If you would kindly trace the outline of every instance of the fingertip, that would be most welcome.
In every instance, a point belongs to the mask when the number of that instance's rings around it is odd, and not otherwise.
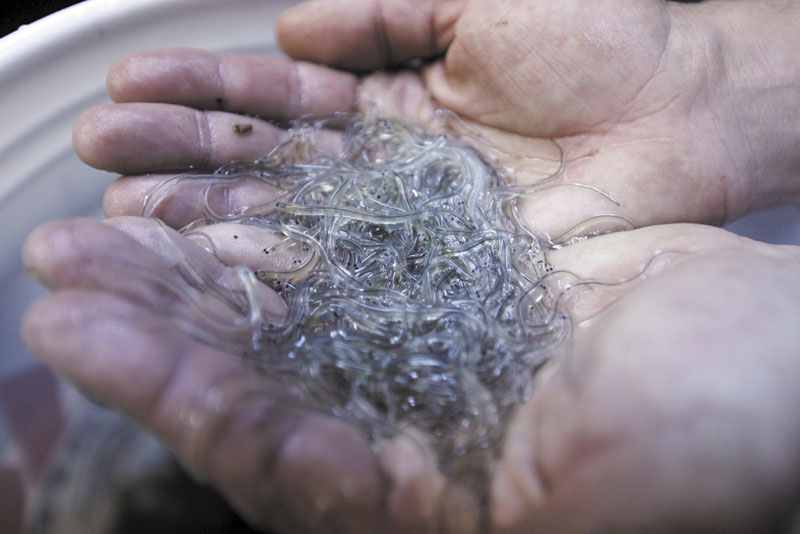
[[[94,160],[92,136],[93,125],[95,121],[95,107],[83,112],[74,124],[72,132],[72,139],[73,147],[81,161],[91,166]]]
[[[42,337],[43,328],[45,324],[45,316],[47,312],[49,303],[49,296],[33,302],[25,311],[20,322],[19,333],[24,345],[29,353],[40,357],[43,356],[40,341]]]
[[[148,101],[150,94],[160,86],[159,80],[160,76],[165,70],[165,53],[157,51],[145,51],[124,56],[113,63],[108,72],[106,79],[106,85],[109,95],[114,102],[125,102]]]
[[[116,102],[127,101],[127,82],[129,78],[131,60],[131,56],[126,56],[115,61],[109,69],[106,79],[106,85],[108,93],[112,100]]]
[[[43,255],[42,252],[42,243],[46,238],[49,228],[54,222],[48,222],[37,227],[26,237],[21,250],[21,257],[23,265],[26,269],[35,269]]]
[[[52,267],[56,257],[65,243],[64,234],[75,220],[68,219],[47,222],[34,229],[27,237],[23,244],[21,252],[21,259],[24,267],[29,276],[47,288],[52,289],[55,283],[52,277]]]
[[[159,73],[163,72],[162,62],[155,58],[151,52],[143,52],[122,57],[112,64],[106,76],[106,88],[112,101],[119,103],[142,101],[150,101],[149,94],[155,89],[153,85],[158,83]]]
[[[127,208],[128,203],[124,201],[124,197],[118,194],[119,186],[116,179],[105,190],[102,201],[102,208],[104,216],[108,218],[124,214]]]
[[[171,65],[170,59],[172,55],[184,55],[193,51],[189,49],[176,48],[165,50],[148,50],[127,55],[115,61],[109,69],[106,78],[106,85],[109,95],[113,101],[121,103],[126,102],[149,101],[153,92],[158,92],[162,85],[161,80],[165,74],[169,72]]]
[[[73,128],[72,139],[74,149],[81,161],[94,168],[105,170],[110,170],[113,162],[107,157],[107,153],[102,148],[112,146],[120,139],[114,121],[114,117],[109,104],[91,108],[80,115]]]
[[[311,0],[292,7],[282,13],[277,22],[276,31],[278,42],[285,53],[294,59],[305,60],[358,71],[367,71],[387,66],[392,58],[388,49],[390,45],[385,27],[376,27],[386,21],[375,14],[380,12],[377,3],[370,0],[360,2],[344,1],[323,1]],[[376,35],[383,38],[381,42],[376,42]]]
[[[89,343],[84,343],[83,329],[93,317],[100,315],[97,310],[104,307],[100,298],[95,298],[89,293],[78,290],[62,290],[46,296],[32,303],[25,311],[20,323],[20,336],[28,351],[41,359],[48,365],[57,370],[63,370],[64,367],[76,364],[70,357],[77,342],[84,349]]]
[[[279,44],[287,54],[297,59],[309,60],[358,71],[366,71],[400,65],[412,59],[434,57],[444,52],[454,38],[453,28],[461,13],[461,2],[419,2],[404,0],[390,2],[381,0],[313,0],[290,8],[279,17],[276,29]]]
[[[151,50],[128,55],[116,61],[109,70],[106,80],[107,88],[112,99],[116,102],[168,102],[185,104],[205,108],[220,107],[213,105],[218,91],[218,67],[220,59],[214,52],[186,47]]]
[[[104,215],[108,218],[121,216],[134,215],[141,215],[144,200],[152,187],[151,183],[139,177],[123,176],[113,181],[105,190],[102,201],[102,207]]]
[[[309,21],[310,17],[314,17],[314,9],[316,2],[312,0],[290,7],[282,12],[278,17],[275,28],[276,39],[281,49],[290,56],[296,58],[308,58],[307,54],[303,53],[304,49],[303,44],[308,36],[307,29],[310,25]]]

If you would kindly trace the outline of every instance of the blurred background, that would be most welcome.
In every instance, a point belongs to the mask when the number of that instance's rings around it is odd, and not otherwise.
[[[14,31],[20,26],[24,24],[29,24],[47,15],[64,8],[77,3],[77,1],[55,0],[28,0],[24,1],[14,0],[0,4],[0,36],[3,36]]]

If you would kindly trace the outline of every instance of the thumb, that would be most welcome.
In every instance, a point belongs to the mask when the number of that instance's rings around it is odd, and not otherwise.
[[[276,31],[280,45],[286,53],[294,58],[320,62],[352,70],[372,70],[394,65],[416,58],[428,58],[442,54],[453,40],[453,28],[461,13],[464,2],[457,0],[438,0],[421,2],[417,0],[310,0],[286,10],[279,18]]]
[[[788,521],[796,524],[797,450],[800,431],[792,407],[798,405],[797,312],[800,284],[795,283],[798,248],[778,247],[743,240],[720,229],[683,225],[647,228],[589,239],[555,253],[554,266],[563,269],[573,261],[589,275],[609,276],[608,267],[628,267],[635,257],[649,256],[648,250],[684,251],[690,254],[663,254],[657,265],[651,265],[616,303],[576,330],[569,357],[544,373],[529,402],[521,407],[512,420],[494,482],[494,519],[498,532],[727,532],[789,532]]]

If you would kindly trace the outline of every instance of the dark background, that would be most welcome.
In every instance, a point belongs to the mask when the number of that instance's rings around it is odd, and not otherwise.
[[[0,36],[3,36],[14,31],[22,24],[28,24],[51,13],[80,2],[76,0],[69,1],[65,0],[27,0],[23,1],[19,0],[5,0],[0,7]],[[684,2],[697,2],[701,0],[676,0]]]
[[[0,36],[4,36],[14,31],[22,24],[28,24],[60,9],[80,2],[76,0],[69,1],[65,0],[12,0],[4,2],[0,6]]]

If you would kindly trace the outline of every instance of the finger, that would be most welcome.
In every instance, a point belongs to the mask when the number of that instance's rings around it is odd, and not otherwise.
[[[125,232],[148,250],[154,252],[167,261],[173,263],[177,262],[175,245],[179,244],[183,253],[218,286],[227,289],[236,287],[235,278],[228,270],[219,271],[219,266],[209,261],[211,257],[206,251],[223,264],[231,267],[243,266],[255,272],[258,277],[270,283],[279,285],[288,282],[296,283],[304,279],[316,265],[316,257],[308,246],[290,241],[284,236],[272,230],[252,225],[236,223],[216,223],[195,226],[183,235],[173,232],[168,233],[152,219],[125,216],[108,219],[105,223]],[[267,294],[260,299],[279,310],[284,308]],[[138,187],[137,178],[130,178],[133,187]]]
[[[717,529],[733,532],[782,531],[780,526],[792,512],[794,482],[800,469],[794,451],[798,446],[800,431],[790,406],[798,404],[798,302],[800,291],[795,275],[800,253],[795,249],[730,242],[713,251],[691,255],[646,279],[594,322],[584,338],[576,340],[570,357],[541,378],[530,402],[515,414],[493,490],[496,531],[584,532],[588,530],[614,531],[705,532]],[[689,231],[677,240],[689,240]]]
[[[291,61],[283,58],[240,54],[217,54],[196,49],[176,48],[131,54],[115,63],[110,70],[107,83],[111,97],[117,102],[159,102],[177,104],[203,109],[218,109],[256,115],[269,120],[287,121],[308,114],[325,114],[337,111],[350,111],[355,99],[357,79],[351,74],[309,63]]]
[[[200,477],[214,483],[246,517],[260,525],[306,531],[332,524],[346,532],[376,532],[375,517],[380,510],[381,488],[380,470],[374,453],[352,427],[300,409],[285,387],[253,374],[231,358],[199,344],[149,315],[148,311],[108,294],[64,291],[34,305],[24,319],[22,333],[29,347],[96,401],[120,409],[157,434]]]
[[[771,250],[768,245],[747,239],[722,229],[710,226],[691,224],[654,225],[644,228],[598,236],[548,252],[548,260],[555,271],[550,280],[556,291],[565,291],[561,304],[566,307],[576,326],[575,334],[580,337],[587,328],[592,328],[592,323],[588,321],[609,308],[614,302],[635,290],[639,284],[698,254],[730,249],[762,254]]]
[[[291,56],[355,70],[371,70],[394,65],[416,58],[429,58],[442,54],[452,41],[454,34],[454,27],[462,8],[462,1],[442,0],[430,2],[370,0],[307,1],[284,12],[279,19],[276,31],[282,48]]]
[[[395,73],[380,72],[363,77],[360,89],[358,105],[360,109],[369,112],[376,112],[381,116],[423,127],[432,126],[437,119],[437,112],[438,108],[427,87],[419,75],[411,71],[402,71]]]
[[[249,224],[216,222],[208,224],[198,224],[183,233],[190,240],[212,254],[222,263],[231,267],[243,266],[255,272],[257,276],[271,284],[289,282],[295,283],[306,277],[316,264],[316,258],[308,246],[294,243],[273,230]],[[273,206],[282,193],[263,184],[243,183],[214,187],[209,194],[207,181],[190,179],[184,182],[180,189],[173,189],[152,213],[152,217],[162,217],[167,224],[176,227],[207,218],[206,207],[222,217],[230,213],[244,214],[248,206],[258,208],[263,214],[265,205]],[[105,196],[106,214],[111,218],[108,223],[128,233],[146,247],[174,260],[174,251],[164,248],[164,230],[142,218],[123,217],[127,213],[141,213],[141,196],[146,196],[152,187],[161,183],[161,177],[124,177],[115,182]],[[170,234],[174,240],[183,240],[176,234]]]
[[[282,190],[254,179],[233,179],[212,175],[208,177],[175,175],[124,176],[114,181],[106,190],[103,201],[104,214],[108,217],[143,215],[159,218],[171,227],[180,228],[192,222],[212,216],[223,218],[233,214],[245,215],[251,210],[272,206],[285,194]]]
[[[163,440],[195,475],[217,487],[253,524],[294,532],[408,532],[443,532],[446,525],[463,525],[466,518],[474,519],[474,509],[454,516],[459,499],[447,496],[445,479],[437,469],[436,458],[418,441],[405,434],[379,444],[375,454],[359,433],[346,424],[304,409],[285,380],[279,383],[251,372],[229,356],[198,344],[149,316],[149,312],[111,295],[82,291],[63,291],[31,307],[23,322],[23,335],[31,351],[39,355],[93,399],[129,415]]]
[[[533,189],[520,205],[521,213],[532,227],[546,231],[553,240],[560,241],[578,232],[592,233],[680,221],[722,225],[728,218],[738,215],[731,210],[745,196],[735,180],[726,178],[735,174],[728,161],[713,159],[699,163],[686,156],[696,150],[713,153],[709,139],[694,138],[690,133],[680,139],[645,133],[635,139],[611,133],[597,137],[592,135],[558,140],[567,159],[562,174],[543,188]],[[599,215],[619,216],[614,223],[609,216],[606,220],[591,219]]]
[[[27,270],[41,283],[50,289],[80,288],[105,289],[155,308],[165,307],[175,299],[174,295],[163,291],[156,283],[149,284],[130,275],[138,271],[152,273],[155,277],[163,275],[165,284],[174,283],[179,280],[170,273],[172,267],[169,262],[123,233],[97,221],[85,219],[70,219],[47,223],[35,229],[27,238],[22,251],[22,260]],[[120,270],[126,271],[127,276],[118,276]]]
[[[289,138],[287,132],[263,120],[224,112],[202,111],[171,104],[131,103],[96,107],[83,114],[78,120],[73,131],[73,143],[80,158],[90,166],[123,174],[134,174],[162,170],[194,168],[213,169],[231,161],[249,161],[265,155],[278,144]]]
[[[649,273],[654,274],[661,271],[672,263],[693,254],[728,248],[733,248],[763,252],[769,246],[742,237],[720,228],[694,224],[671,224],[654,226],[623,232],[604,235],[581,241],[549,252],[548,258],[554,268],[574,273],[577,278],[588,280],[614,280],[625,279],[642,271],[650,262],[653,257],[675,253],[669,261]]]
[[[202,307],[207,317],[217,319],[222,325],[237,320],[238,312],[216,297],[215,290],[230,291],[242,290],[238,276],[201,248],[182,236],[167,231],[155,221],[141,218],[123,218],[101,222],[84,219],[73,219],[52,222],[37,228],[27,239],[22,252],[23,262],[30,273],[50,289],[78,288],[107,291],[136,303],[164,316],[170,315],[192,317],[197,307]],[[269,320],[279,321],[285,312],[285,304],[279,296],[262,284],[256,284],[253,289],[262,314]]]
[[[277,288],[286,282],[297,284],[307,277],[317,265],[318,257],[309,246],[294,241],[272,230],[251,225],[234,223],[219,223],[195,227],[185,235],[214,254],[219,261],[230,266],[242,265],[255,272],[256,276]]]
[[[127,234],[140,244],[162,256],[168,261],[177,262],[176,253],[186,254],[188,260],[198,269],[209,273],[208,278],[218,287],[224,290],[237,289],[236,280],[229,270],[219,271],[219,262],[229,266],[243,266],[255,272],[256,276],[270,283],[289,281],[298,284],[316,265],[316,257],[306,245],[296,244],[276,232],[256,226],[236,223],[219,223],[194,227],[183,236],[171,232],[167,241],[162,227],[151,219],[136,217],[118,217],[104,222]],[[274,308],[272,315],[285,308],[283,301],[277,301],[274,293],[259,285],[257,289],[261,301]],[[181,246],[176,252],[175,245]]]
[[[179,228],[194,221],[208,217],[208,211],[222,218],[230,214],[243,215],[250,209],[271,204],[278,200],[282,191],[263,182],[253,179],[229,179],[219,176],[202,179],[196,176],[163,174],[155,175],[122,177],[111,184],[106,191],[103,204],[105,214],[110,217],[128,215],[151,215],[159,218],[172,227]],[[419,75],[408,72],[393,75],[379,74],[366,77],[361,87],[358,106],[363,109],[371,109],[386,117],[408,120],[425,126],[436,119],[436,107]],[[83,128],[87,132],[80,135],[86,140],[80,145],[90,147],[78,149],[83,153],[102,151],[108,161],[118,157],[127,158],[121,145],[103,140],[91,122]],[[340,133],[329,130],[322,130],[316,133],[316,144],[321,150],[333,154],[341,152]],[[112,108],[102,113],[116,114],[117,110]],[[153,109],[147,113],[153,113],[152,120],[158,120]],[[115,165],[107,162],[106,167]]]
[[[102,222],[125,234],[169,264],[171,271],[178,272],[188,268],[194,272],[187,277],[190,285],[199,283],[201,294],[193,297],[189,302],[192,307],[204,306],[211,310],[220,307],[226,309],[217,294],[218,289],[224,294],[239,293],[242,289],[241,281],[236,271],[224,267],[245,266],[272,283],[272,278],[266,277],[262,272],[279,272],[292,269],[294,256],[264,253],[281,241],[283,237],[256,227],[238,224],[219,224],[197,230],[191,235],[185,236],[165,228],[155,220],[141,217],[116,217]],[[286,311],[286,303],[279,295],[263,284],[255,284],[250,288],[256,301],[261,305],[261,316],[267,321],[280,322]]]

